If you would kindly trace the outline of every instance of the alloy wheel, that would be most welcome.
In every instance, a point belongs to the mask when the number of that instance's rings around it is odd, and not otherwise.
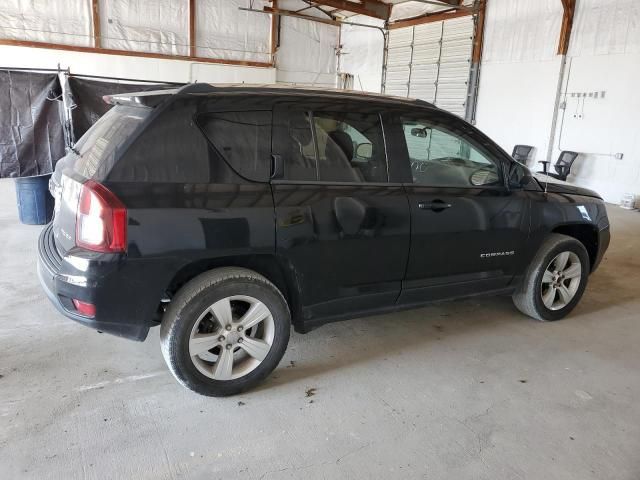
[[[275,326],[273,316],[265,304],[253,297],[242,295],[236,295],[223,298],[207,308],[199,317],[192,329],[189,340],[189,354],[196,368],[204,375],[212,379],[220,381],[236,379],[248,374],[260,365],[270,351],[274,338]]]
[[[558,254],[549,264],[544,272],[541,283],[541,295],[544,305],[551,310],[559,310],[567,306],[575,296],[580,286],[582,275],[582,266],[579,258],[574,252],[566,251]]]

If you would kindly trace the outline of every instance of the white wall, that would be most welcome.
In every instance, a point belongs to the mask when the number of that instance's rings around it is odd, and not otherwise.
[[[562,100],[566,100],[566,110],[560,110],[554,148],[554,157],[562,150],[574,150],[586,153],[575,163],[575,175],[569,179],[574,183],[595,189],[611,202],[619,202],[623,194],[627,192],[640,196],[640,140],[638,135],[640,104],[640,94],[637,87],[640,76],[640,3],[636,0],[579,0],[568,56]],[[588,93],[605,91],[605,97],[589,97]],[[623,153],[623,159],[615,159],[615,153]],[[576,97],[580,92],[588,97]]]
[[[510,153],[516,143],[535,146],[530,166],[537,169],[542,166],[537,161],[546,159],[552,128],[555,103],[561,65],[561,59],[556,53],[562,15],[562,8],[560,0],[521,0],[517,2],[506,0],[490,0],[488,4],[485,23],[485,35],[475,124]]]
[[[96,75],[158,81],[187,82],[193,81],[223,83],[231,82],[262,83],[275,83],[275,69],[214,64],[175,60],[101,54],[0,45],[0,67],[41,68],[57,69],[59,63],[61,69],[70,68],[72,74]]]
[[[561,150],[574,150],[583,153],[575,163],[569,181],[598,191],[607,201],[618,202],[624,192],[640,195],[640,141],[637,134],[640,97],[636,87],[640,72],[640,3],[636,0],[578,0],[576,14],[564,77],[560,79],[561,57],[556,54],[562,11],[559,0],[491,0],[488,5],[476,124],[510,153],[515,144],[528,144],[536,146],[535,161],[546,159],[548,145],[551,139],[557,90],[560,81],[562,102],[566,100],[566,109],[559,108],[551,158],[555,162]],[[622,160],[614,158],[617,152],[625,154]],[[541,165],[531,162],[530,166],[538,170]]]
[[[560,58],[550,60],[512,63],[488,62],[482,64],[476,119],[477,126],[510,153],[516,143],[537,147],[532,156],[537,161],[546,159],[547,152],[552,126],[555,99],[560,68]],[[536,163],[536,168],[543,166]]]

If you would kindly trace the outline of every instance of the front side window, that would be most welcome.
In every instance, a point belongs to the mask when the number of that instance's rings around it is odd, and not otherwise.
[[[411,164],[413,183],[438,187],[475,187],[497,185],[501,184],[500,170],[497,162],[463,135],[453,131],[445,126],[428,121],[409,118],[402,118],[402,125]]]
[[[379,115],[370,113],[311,111],[289,111],[288,133],[283,151],[286,180],[340,182],[387,182],[386,158],[382,128]]]

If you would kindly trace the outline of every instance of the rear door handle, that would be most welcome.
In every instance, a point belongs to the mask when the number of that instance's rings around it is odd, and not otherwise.
[[[418,208],[425,210],[431,210],[435,212],[439,212],[452,207],[452,204],[445,202],[441,200],[434,200],[431,202],[418,202]]]
[[[284,170],[283,163],[281,155],[276,154],[272,154],[271,158],[272,157],[270,177],[272,179],[282,179],[284,175]]]

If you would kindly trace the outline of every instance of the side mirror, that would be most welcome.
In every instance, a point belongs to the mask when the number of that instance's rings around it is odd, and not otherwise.
[[[487,167],[479,169],[472,173],[469,179],[470,184],[476,186],[482,186],[491,185],[497,183],[500,179],[498,173],[492,168]]]
[[[356,157],[361,159],[365,159],[368,160],[372,158],[373,152],[373,148],[371,143],[361,143],[357,145],[356,150]]]
[[[415,137],[424,138],[428,137],[427,129],[425,128],[412,128],[411,131],[411,135]]]
[[[516,161],[511,161],[507,170],[507,176],[506,181],[508,188],[513,189],[517,189],[522,188],[528,184],[531,178],[530,173],[526,167]]]

